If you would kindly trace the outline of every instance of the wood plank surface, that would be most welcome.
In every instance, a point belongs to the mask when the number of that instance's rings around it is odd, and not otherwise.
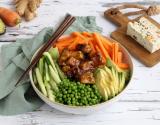
[[[109,108],[106,107],[104,110],[88,116],[67,114],[56,110],[52,108],[47,105],[42,106],[41,108],[36,111],[14,116],[0,116],[0,125],[83,125],[115,125],[119,124],[128,125],[137,125],[141,124],[150,125],[160,125],[160,64],[157,65],[151,68],[148,68],[132,57],[135,69],[132,83],[129,89],[121,99]],[[67,12],[77,16],[85,16],[89,15],[96,16],[97,24],[103,28],[103,35],[109,36],[111,32],[115,31],[117,27],[103,17],[103,12],[108,8],[125,2],[130,3],[138,3],[147,5],[152,4],[160,4],[159,0],[154,1],[152,0],[44,0],[41,7],[38,10],[38,17],[30,22],[23,22],[19,28],[7,28],[7,32],[4,36],[0,36],[0,41],[9,41],[11,42],[19,38],[26,38],[34,36],[38,31],[47,26],[54,26],[63,15]],[[14,8],[10,0],[0,0],[0,6],[6,6],[4,7]],[[160,22],[160,16],[156,16],[157,21]],[[0,46],[9,43],[2,43],[0,42]]]

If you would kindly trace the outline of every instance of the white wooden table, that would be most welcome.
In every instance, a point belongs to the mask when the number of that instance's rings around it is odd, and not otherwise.
[[[86,116],[78,115],[67,114],[56,110],[46,105],[43,106],[35,112],[31,112],[20,115],[14,116],[0,116],[0,125],[83,125],[115,125],[119,124],[128,125],[143,124],[150,125],[148,124],[160,125],[160,64],[159,64],[152,68],[148,68],[143,65],[133,58],[132,57],[135,68],[134,77],[131,85],[129,89],[125,94],[119,101],[109,108],[104,109],[104,110],[91,115]],[[128,2],[135,3],[135,2],[146,5],[154,3],[158,3],[160,4],[159,0],[155,1],[149,0],[91,0],[44,0],[44,1],[38,11],[38,17],[34,20],[28,23],[22,21],[21,28],[7,28],[7,33],[0,37],[0,45],[5,44],[5,43],[1,41],[12,41],[18,38],[22,38],[31,37],[43,28],[47,26],[53,26],[58,22],[59,18],[63,16],[68,12],[74,15],[81,16],[93,15],[97,17],[97,22],[99,26],[103,27],[103,34],[108,36],[116,27],[108,21],[104,19],[103,14],[104,10],[111,6],[116,5],[123,2]],[[14,8],[10,0],[0,0],[0,6],[6,6],[4,7]],[[160,22],[160,18],[156,21]]]

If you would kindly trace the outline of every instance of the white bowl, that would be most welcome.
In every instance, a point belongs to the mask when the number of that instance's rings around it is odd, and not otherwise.
[[[121,45],[120,44],[120,48],[124,55],[125,61],[125,62],[129,64],[130,72],[130,79],[128,83],[124,89],[117,95],[113,98],[107,101],[103,102],[102,103],[91,106],[71,106],[62,104],[57,102],[53,102],[51,101],[40,92],[35,85],[32,78],[32,69],[29,73],[29,75],[31,82],[31,84],[33,88],[39,97],[46,103],[52,107],[61,111],[74,114],[90,114],[96,112],[100,110],[103,110],[103,108],[110,108],[108,107],[114,103],[114,102],[118,101],[125,92],[130,84],[132,80],[133,70],[133,64],[130,56],[127,50]],[[40,47],[33,56],[31,62],[33,59],[40,49]],[[110,39],[111,41],[115,41],[112,39],[108,38],[106,39]]]

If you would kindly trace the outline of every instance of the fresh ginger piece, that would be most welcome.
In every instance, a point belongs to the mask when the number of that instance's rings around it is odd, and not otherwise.
[[[30,21],[31,20],[35,17],[36,17],[36,11],[38,7],[39,7],[41,2],[43,1],[41,0],[13,0],[14,3],[16,8],[17,13],[22,17],[24,17],[26,21]]]
[[[28,21],[32,20],[35,16],[36,18],[36,13],[34,12],[32,12],[28,9],[30,8],[26,8],[24,16],[25,20]]]
[[[31,12],[35,12],[37,9],[37,4],[38,0],[30,0],[29,5],[28,3],[28,7]]]
[[[27,7],[28,3],[28,0],[17,0],[16,5],[16,12],[21,16],[23,16]]]

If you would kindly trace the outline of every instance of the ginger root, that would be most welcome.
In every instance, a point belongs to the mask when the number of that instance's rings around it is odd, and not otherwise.
[[[39,7],[41,2],[43,1],[41,0],[16,0],[12,1],[14,2],[16,9],[16,11],[22,18],[23,16],[26,21],[30,21],[30,20],[34,19],[34,16],[35,18],[37,14],[36,13],[37,8]]]

